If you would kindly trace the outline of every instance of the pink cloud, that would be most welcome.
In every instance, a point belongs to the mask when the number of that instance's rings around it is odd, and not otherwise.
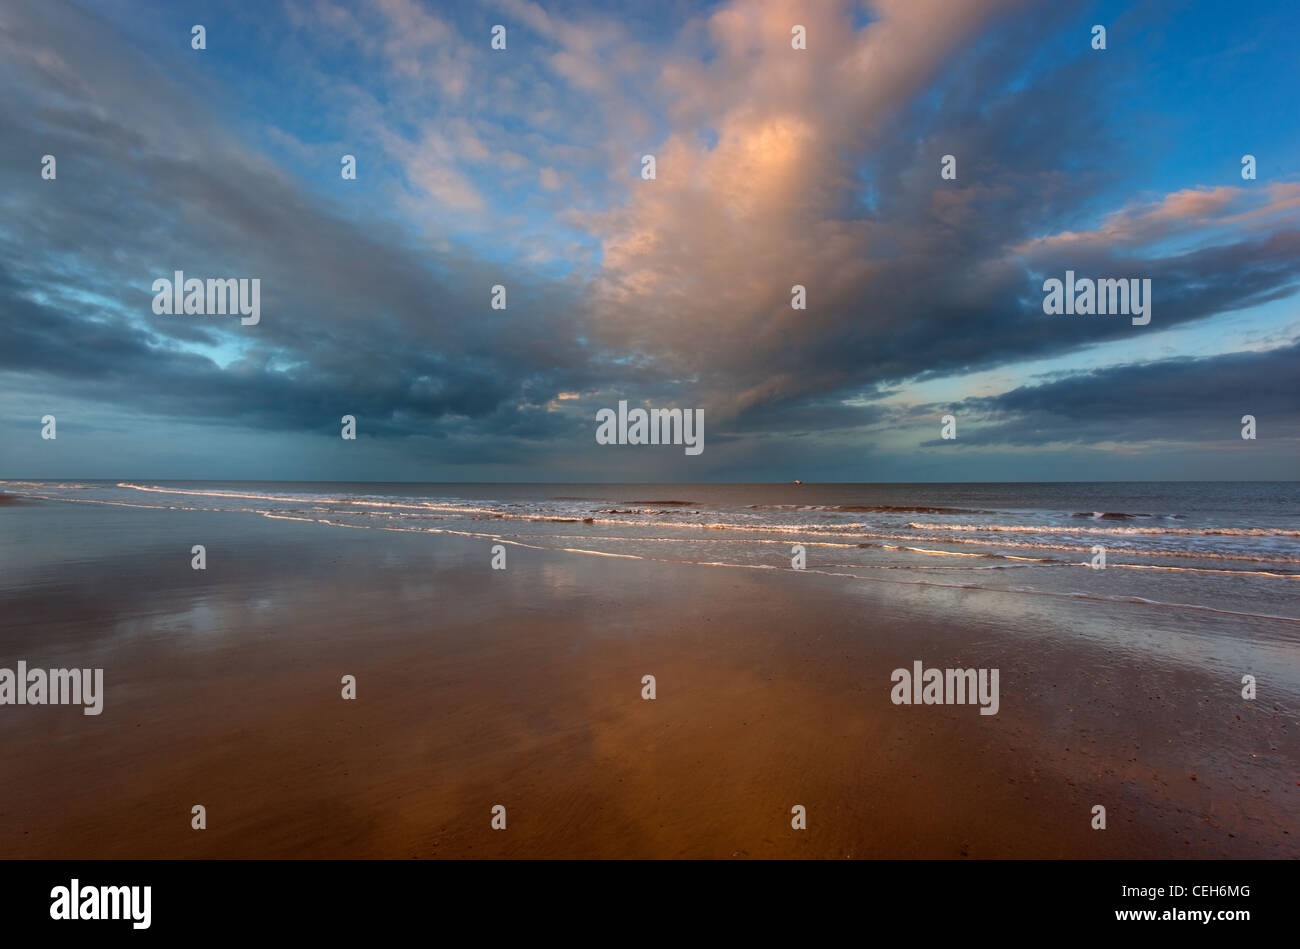
[[[1265,185],[1199,187],[1173,192],[1156,201],[1126,207],[1107,215],[1099,227],[1091,231],[1065,232],[1034,239],[1012,248],[1013,253],[1023,255],[1073,247],[1080,248],[1138,244],[1180,235],[1193,236],[1225,228],[1269,226],[1280,216],[1289,216],[1300,208],[1300,183],[1278,182]]]

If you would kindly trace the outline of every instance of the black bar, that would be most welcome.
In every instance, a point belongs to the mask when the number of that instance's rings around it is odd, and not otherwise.
[[[425,933],[433,940],[461,932],[457,943],[508,931],[604,934],[612,942],[637,935],[676,942],[689,932],[792,934],[813,945],[829,939],[832,925],[859,936],[905,930],[926,941],[938,934],[999,936],[1128,931],[1146,936],[1210,933],[1226,939],[1295,923],[1296,863],[1277,861],[1008,861],[968,862],[916,861],[690,861],[11,861],[0,863],[0,913],[7,934],[152,937],[276,934],[296,937]],[[80,886],[151,886],[149,927],[137,931],[130,920],[51,919],[52,891],[75,880]],[[1161,918],[1179,912],[1247,912],[1248,919]],[[1128,911],[1154,912],[1154,919],[1117,918]]]

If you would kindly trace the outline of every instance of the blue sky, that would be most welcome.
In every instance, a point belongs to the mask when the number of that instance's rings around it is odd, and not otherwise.
[[[17,2],[0,13],[0,477],[384,480],[1018,480],[1296,478],[1300,431],[1296,290],[1300,280],[1300,151],[1293,103],[1300,15],[1294,4],[782,1],[640,4],[288,0],[267,3]],[[705,410],[706,451],[595,444],[595,412],[619,402]],[[1044,315],[1042,281],[1070,269],[1082,276],[1152,279],[1152,321]],[[260,278],[262,321],[153,313],[151,284],[179,268],[191,276]],[[358,439],[339,439],[341,415],[357,416]],[[808,310],[790,309],[791,285],[807,286]],[[1241,415],[1256,415],[1260,437],[1241,440]],[[957,180],[939,177],[942,155],[957,157]],[[938,438],[943,415],[957,417],[957,439]],[[641,155],[656,156],[657,179],[640,178]],[[39,438],[45,414],[58,418],[58,439]],[[791,49],[792,25],[807,27],[807,50]],[[342,155],[356,156],[357,180],[340,177]],[[495,284],[507,287],[507,309],[488,306]],[[1092,25],[1107,27],[1106,50],[1091,48]],[[1256,156],[1257,178],[1241,178],[1242,155]],[[192,25],[206,27],[206,49],[191,48]],[[490,48],[495,24],[506,27],[506,50]],[[44,155],[57,157],[57,178],[41,178]]]

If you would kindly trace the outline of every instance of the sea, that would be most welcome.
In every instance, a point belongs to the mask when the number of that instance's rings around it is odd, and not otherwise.
[[[840,577],[846,583],[881,583],[994,590],[1026,596],[1110,601],[1224,617],[1238,615],[1300,625],[1300,482],[1199,482],[820,484],[484,484],[138,481],[0,481],[0,493],[67,504],[107,505],[146,510],[212,511],[242,518],[311,522],[325,527],[449,535],[576,556],[658,560],[708,567],[804,571]]]

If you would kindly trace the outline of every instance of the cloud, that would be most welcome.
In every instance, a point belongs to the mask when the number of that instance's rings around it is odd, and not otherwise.
[[[1125,247],[1158,241],[1174,236],[1204,235],[1222,227],[1249,227],[1258,229],[1283,223],[1300,224],[1300,182],[1274,182],[1253,188],[1226,186],[1189,188],[1168,194],[1158,201],[1131,206],[1109,214],[1097,229],[1081,232],[1064,232],[1030,240],[1014,248],[1015,253],[1028,255],[1077,250],[1085,252],[1099,249]]]
[[[1300,388],[1275,382],[1293,375],[1300,362],[1300,339],[1269,350],[1128,364],[1075,373],[1038,385],[1022,386],[996,396],[965,400],[952,408],[962,417],[976,424],[962,426],[960,446],[1077,444],[1176,442],[1239,447],[1242,415],[1255,415],[1261,438],[1294,443],[1300,440]],[[946,444],[937,439],[924,443],[930,446]]]
[[[147,39],[61,1],[9,3],[0,30],[0,170],[6,213],[0,224],[0,360],[12,387],[48,385],[123,411],[277,432],[329,432],[344,411],[366,419],[365,432],[451,458],[529,459],[543,465],[587,456],[592,407],[626,399],[707,409],[712,441],[728,460],[750,459],[783,438],[842,438],[900,421],[880,400],[902,385],[1085,351],[1099,343],[1135,338],[1127,321],[1049,319],[1041,313],[1042,275],[1071,269],[1154,280],[1153,334],[1290,297],[1300,280],[1300,185],[1286,180],[1226,186],[1189,181],[1138,196],[1117,173],[1144,144],[1126,139],[1107,111],[1127,86],[1119,48],[1102,71],[1082,59],[1033,53],[1074,22],[1056,5],[898,0],[873,4],[866,23],[856,3],[735,0],[669,16],[568,7],[561,13],[521,0],[488,9],[391,0],[369,7],[290,0],[284,26],[248,57],[284,64],[295,83],[237,84],[246,62],[154,55]],[[150,281],[180,268],[194,276],[260,276],[263,320],[256,329],[208,318],[157,318],[149,311]],[[1047,425],[1057,417],[988,401],[970,409]],[[359,157],[362,179],[340,188],[336,152],[344,141]],[[59,180],[42,183],[35,162],[46,151],[59,155]],[[509,52],[490,51],[488,27],[509,24]],[[1286,379],[1281,357],[1254,366],[1261,379]],[[489,309],[490,287],[508,284],[509,310]],[[939,158],[957,155],[958,180],[939,179]],[[809,50],[790,48],[793,23],[807,27]],[[643,153],[657,156],[656,180],[638,177]],[[1116,370],[1110,385],[1137,387],[1142,376]],[[793,285],[807,288],[808,309],[790,309]]]

